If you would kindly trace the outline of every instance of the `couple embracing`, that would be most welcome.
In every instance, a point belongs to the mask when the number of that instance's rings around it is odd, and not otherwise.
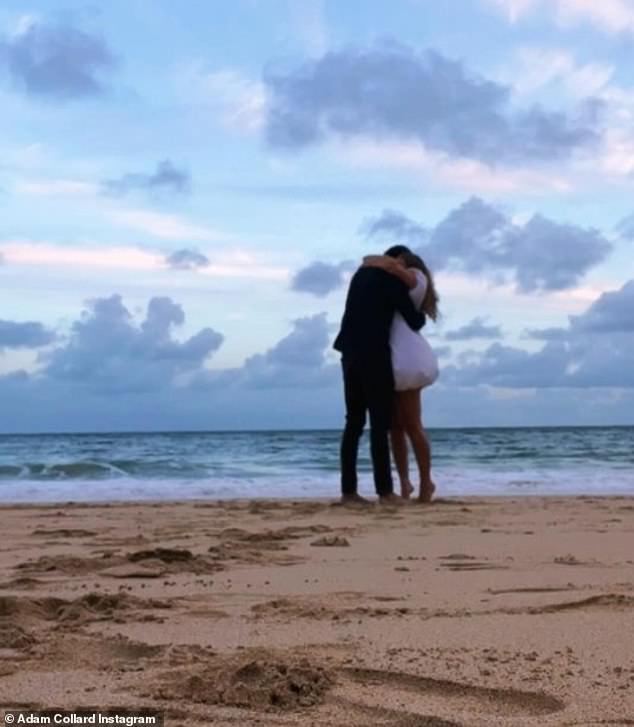
[[[420,476],[418,501],[430,503],[435,489],[431,476],[431,450],[421,419],[421,390],[436,380],[438,373],[437,360],[429,344],[419,332],[428,317],[435,321],[438,314],[438,300],[432,275],[423,261],[403,245],[396,245],[381,255],[368,256],[351,280],[340,330],[333,347],[341,353],[346,411],[346,421],[341,443],[341,486],[343,503],[368,504],[357,492],[357,459],[359,443],[369,413],[370,425],[370,445],[375,487],[380,502],[397,503],[413,494],[408,468],[408,439],[414,452]],[[400,496],[393,492],[389,439],[400,481]]]

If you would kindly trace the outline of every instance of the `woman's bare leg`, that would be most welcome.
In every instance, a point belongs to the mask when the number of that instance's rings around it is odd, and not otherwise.
[[[402,423],[398,406],[398,397],[396,397],[390,434],[391,438],[392,451],[400,482],[401,495],[404,499],[408,499],[414,490],[409,478],[408,453],[407,441],[405,431]]]
[[[435,488],[431,478],[431,447],[423,426],[421,414],[421,390],[411,390],[397,393],[400,417],[406,433],[413,447],[420,475],[420,483],[419,500],[426,502],[431,501]]]

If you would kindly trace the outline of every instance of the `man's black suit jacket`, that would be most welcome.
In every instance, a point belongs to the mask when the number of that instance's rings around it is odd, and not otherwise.
[[[360,267],[354,275],[350,284],[340,330],[333,347],[342,353],[344,359],[360,361],[364,360],[370,365],[384,361],[386,356],[390,355],[389,343],[390,331],[394,313],[398,311],[413,330],[420,330],[425,323],[425,315],[414,307],[405,284],[396,277],[379,268],[369,267]]]

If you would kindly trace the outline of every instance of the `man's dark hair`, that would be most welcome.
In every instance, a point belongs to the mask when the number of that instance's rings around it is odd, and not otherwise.
[[[384,255],[389,256],[393,258],[396,258],[404,254],[412,254],[409,248],[403,245],[394,245],[384,252]]]

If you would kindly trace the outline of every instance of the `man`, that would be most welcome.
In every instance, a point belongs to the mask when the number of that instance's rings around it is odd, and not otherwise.
[[[341,443],[341,480],[342,502],[364,504],[369,503],[357,493],[357,461],[359,441],[366,422],[366,412],[369,412],[371,432],[371,451],[375,488],[381,502],[397,502],[401,499],[394,494],[388,440],[394,392],[394,386],[389,339],[393,315],[398,310],[412,330],[419,330],[426,323],[424,314],[416,310],[409,296],[406,285],[396,277],[383,270],[372,267],[361,267],[354,275],[350,283],[340,330],[333,347],[341,352],[346,410],[346,421]],[[397,245],[387,250],[384,254],[396,258],[410,251],[405,246]]]

